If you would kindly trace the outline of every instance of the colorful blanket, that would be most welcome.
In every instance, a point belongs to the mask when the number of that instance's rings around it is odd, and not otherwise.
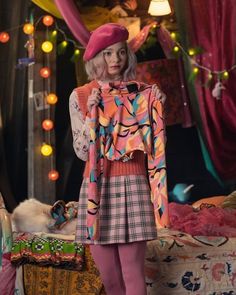
[[[60,268],[73,269],[81,270],[83,268],[84,258],[84,246],[73,241],[68,241],[52,238],[43,238],[36,235],[27,233],[22,233],[24,234],[20,234],[14,239],[11,254],[11,262],[15,265],[19,265],[27,263],[35,263],[41,265],[48,265],[59,266]]]

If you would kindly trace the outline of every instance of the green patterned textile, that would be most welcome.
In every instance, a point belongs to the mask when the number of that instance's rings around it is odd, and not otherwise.
[[[24,233],[20,234],[14,239],[11,254],[11,262],[16,266],[27,263],[32,263],[42,265],[46,265],[57,266],[61,268],[71,269],[82,270],[84,262],[84,245],[71,241],[63,240],[49,237],[45,238],[32,234],[28,233]]]

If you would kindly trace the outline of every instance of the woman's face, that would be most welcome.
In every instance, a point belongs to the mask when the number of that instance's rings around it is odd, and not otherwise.
[[[103,50],[103,54],[105,61],[107,65],[107,72],[109,76],[109,78],[114,79],[119,79],[123,71],[126,66],[127,60],[127,54],[126,43],[124,42],[120,42],[110,46]]]

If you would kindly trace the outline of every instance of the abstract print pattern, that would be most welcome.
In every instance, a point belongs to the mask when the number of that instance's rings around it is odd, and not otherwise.
[[[104,157],[112,161],[126,161],[132,159],[132,153],[137,150],[142,151],[147,154],[148,164],[148,173],[151,190],[151,196],[154,208],[157,227],[164,227],[168,225],[168,206],[166,180],[165,149],[164,142],[164,129],[162,115],[162,103],[153,96],[151,86],[141,86],[137,84],[140,92],[128,93],[127,88],[118,88],[120,89],[109,88],[102,91],[102,100],[98,107],[94,107],[91,113],[90,128],[91,138],[89,154],[90,166],[90,181],[88,191],[88,214],[87,218],[88,234],[90,239],[95,240],[99,237],[99,202],[100,198],[98,181],[103,173],[103,163]]]

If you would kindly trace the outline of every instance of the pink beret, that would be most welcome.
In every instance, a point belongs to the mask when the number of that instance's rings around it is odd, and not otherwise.
[[[116,43],[125,41],[128,39],[129,33],[127,29],[123,26],[116,23],[108,23],[103,25],[102,25],[92,32],[84,53],[83,60],[87,61],[91,59],[102,50]]]

